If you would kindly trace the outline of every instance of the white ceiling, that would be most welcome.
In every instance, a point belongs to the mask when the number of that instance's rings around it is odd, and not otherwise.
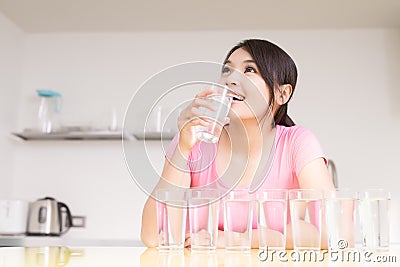
[[[321,28],[387,27],[395,27],[400,28],[400,0],[243,0],[239,1],[229,0],[98,0],[0,0],[0,11],[26,32],[32,33],[43,32],[111,32],[137,31],[200,30],[245,30],[276,29]]]

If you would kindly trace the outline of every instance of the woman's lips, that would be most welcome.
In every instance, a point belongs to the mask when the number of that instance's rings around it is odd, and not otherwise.
[[[232,101],[232,104],[236,103],[234,104],[241,103],[243,102],[243,100],[235,99],[235,97]]]
[[[240,102],[244,100],[245,98],[241,95],[233,91],[230,91],[229,94],[233,99],[234,102]]]

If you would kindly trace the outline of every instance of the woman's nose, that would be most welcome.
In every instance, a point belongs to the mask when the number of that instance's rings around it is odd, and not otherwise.
[[[225,85],[230,86],[235,86],[239,85],[240,78],[237,72],[238,71],[233,71],[235,72],[230,73],[224,77],[223,78]]]
[[[227,81],[226,84],[228,86],[233,86],[231,85],[236,86],[237,84],[237,82],[232,80],[231,81]]]

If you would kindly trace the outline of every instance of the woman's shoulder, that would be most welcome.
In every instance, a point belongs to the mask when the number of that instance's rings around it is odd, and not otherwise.
[[[278,135],[285,138],[285,139],[289,138],[291,139],[304,138],[308,136],[315,138],[314,134],[307,128],[303,126],[297,125],[289,127],[280,125],[277,125],[277,135]]]
[[[292,151],[297,151],[300,149],[304,151],[313,150],[322,150],[321,145],[318,139],[311,130],[303,126],[298,125],[289,127],[277,125],[277,134],[276,147],[283,147]]]

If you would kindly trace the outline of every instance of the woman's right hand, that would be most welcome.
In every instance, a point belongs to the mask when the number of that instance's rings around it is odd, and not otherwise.
[[[208,89],[196,95],[193,101],[184,109],[183,109],[178,118],[178,128],[180,133],[179,146],[180,151],[186,156],[188,156],[192,148],[198,141],[195,135],[195,126],[208,126],[210,123],[200,117],[202,114],[200,107],[204,107],[213,110],[206,98],[209,95],[213,93],[213,89]]]

